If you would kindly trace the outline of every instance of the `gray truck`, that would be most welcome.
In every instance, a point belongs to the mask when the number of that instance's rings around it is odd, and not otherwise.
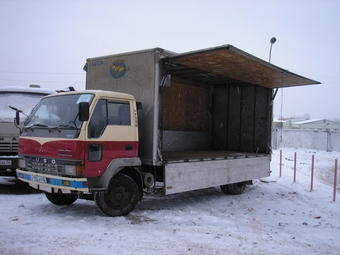
[[[165,195],[219,186],[225,194],[241,194],[252,180],[270,176],[271,132],[273,101],[278,88],[314,84],[319,82],[292,73],[253,56],[230,45],[223,46],[178,54],[159,48],[87,59],[84,69],[86,73],[86,90],[47,96],[37,105],[23,128],[19,144],[19,167],[17,171],[18,178],[29,183],[32,187],[43,190],[48,200],[57,205],[71,204],[78,198],[93,199],[101,210],[110,217],[129,214],[141,200],[145,191],[150,193],[161,190]]]
[[[43,89],[38,85],[30,85],[29,87],[13,86],[8,86],[0,87],[0,176],[16,176],[15,172],[18,165],[18,142],[20,133],[18,128],[16,128],[14,120],[15,113],[11,107],[21,111],[22,116],[28,115],[41,98],[47,95],[55,93],[55,91],[48,89]]]

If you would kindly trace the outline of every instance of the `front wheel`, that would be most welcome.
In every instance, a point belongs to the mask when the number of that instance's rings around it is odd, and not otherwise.
[[[45,195],[48,200],[52,203],[56,205],[70,205],[76,201],[77,199],[77,197],[75,195],[67,194],[51,193],[45,192]]]
[[[139,190],[137,185],[135,181],[130,177],[124,174],[119,173],[109,182],[108,192],[100,192],[95,194],[95,202],[102,212],[109,216],[123,216],[129,214],[135,207],[139,201]]]
[[[240,183],[236,183],[224,185],[220,186],[221,190],[226,194],[237,195],[242,194],[245,190],[247,182],[238,182]]]

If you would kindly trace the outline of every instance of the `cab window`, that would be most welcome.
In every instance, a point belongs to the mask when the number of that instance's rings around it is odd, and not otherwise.
[[[108,101],[108,121],[109,125],[117,125],[130,126],[131,124],[130,110],[130,106],[128,102],[124,102]]]
[[[92,115],[89,125],[88,130],[89,138],[97,138],[101,136],[108,125],[131,126],[130,106],[129,102],[112,101],[110,100],[100,99],[97,104]]]
[[[102,99],[100,100],[99,100],[93,112],[88,128],[88,132],[89,138],[96,138],[100,137],[103,133],[107,125],[107,113],[106,100]]]

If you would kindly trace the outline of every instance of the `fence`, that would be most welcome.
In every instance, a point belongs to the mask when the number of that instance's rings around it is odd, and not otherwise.
[[[340,132],[336,131],[318,130],[306,130],[284,129],[273,129],[272,134],[272,149],[278,149],[282,147],[297,148],[306,148],[311,149],[324,150],[329,152],[334,151],[340,151]]]
[[[337,173],[338,171],[338,159],[335,159],[334,170],[333,189],[333,202],[337,201],[336,200],[337,187],[338,177]],[[310,190],[311,191],[313,191],[314,173],[314,155],[312,155],[311,177]],[[296,182],[296,174],[297,170],[296,166],[297,158],[297,154],[295,151],[294,156],[294,176],[293,181]],[[282,150],[280,150],[280,156],[279,160],[280,162],[279,164],[280,166],[279,176],[281,179],[282,175]]]

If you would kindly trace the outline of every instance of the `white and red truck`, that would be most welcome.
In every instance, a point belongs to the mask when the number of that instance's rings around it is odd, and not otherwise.
[[[292,73],[253,56],[230,45],[178,54],[159,48],[87,59],[84,69],[86,73],[86,91],[76,91],[47,96],[36,106],[23,127],[19,142],[19,166],[16,173],[20,180],[27,182],[33,187],[44,191],[48,200],[57,205],[72,204],[77,198],[94,199],[101,211],[110,216],[128,215],[141,200],[145,191],[150,192],[161,189],[165,195],[217,186],[226,194],[241,194],[252,180],[270,176],[272,107],[275,94],[274,90],[278,88],[314,84],[318,82]]]

